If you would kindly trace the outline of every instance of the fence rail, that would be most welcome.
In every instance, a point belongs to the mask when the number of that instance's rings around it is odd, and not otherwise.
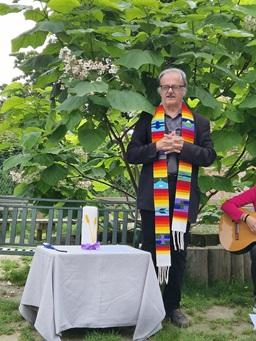
[[[2,246],[1,252],[7,253],[6,246],[12,246],[31,247],[46,242],[56,244],[66,244],[64,245],[80,244],[81,240],[82,216],[82,207],[88,205],[97,205],[99,212],[98,239],[104,244],[113,243],[130,244],[138,247],[140,235],[140,229],[137,211],[135,202],[127,202],[106,200],[92,201],[66,200],[61,199],[17,198],[8,196],[0,198],[0,246]],[[27,254],[24,250],[23,254]]]

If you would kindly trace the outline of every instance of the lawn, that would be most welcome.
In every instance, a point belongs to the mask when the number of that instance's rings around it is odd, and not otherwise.
[[[198,283],[186,282],[184,287],[183,304],[183,308],[189,317],[191,325],[188,329],[179,329],[174,326],[168,321],[164,321],[162,330],[150,338],[150,341],[218,341],[229,341],[236,340],[243,341],[256,340],[256,331],[254,331],[248,314],[251,313],[252,303],[251,286],[236,282],[232,283],[228,285],[224,283],[216,283],[211,288],[206,288]],[[21,317],[18,311],[19,302],[22,292],[24,283],[29,266],[30,257],[18,258],[12,255],[12,258],[4,259],[0,257],[0,339],[11,341],[43,341],[42,337]],[[80,341],[84,340],[89,341],[125,341],[132,340],[133,328],[112,328],[107,330],[83,329],[70,330],[63,333],[62,341]]]

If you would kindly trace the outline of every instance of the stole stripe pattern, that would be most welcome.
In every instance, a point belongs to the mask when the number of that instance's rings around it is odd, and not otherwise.
[[[159,283],[168,282],[169,268],[171,265],[171,251],[170,234],[172,233],[174,249],[184,249],[184,232],[185,234],[188,218],[192,165],[181,160],[178,163],[178,175],[176,185],[174,209],[172,218],[169,217],[169,195],[168,176],[167,157],[164,152],[159,152],[159,158],[154,161],[153,168],[154,185],[153,189],[155,212],[155,230],[156,252],[156,259],[158,270]],[[182,103],[182,120],[181,135],[185,142],[194,143],[194,122],[193,115],[185,103]],[[165,132],[165,111],[163,106],[159,105],[156,109],[151,125],[152,142],[156,142],[164,136]]]

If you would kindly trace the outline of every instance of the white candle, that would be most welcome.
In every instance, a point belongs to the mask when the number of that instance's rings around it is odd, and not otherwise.
[[[98,242],[97,241],[98,218],[98,208],[94,206],[85,206],[84,208],[83,206],[83,211],[81,237],[81,244],[94,243]]]

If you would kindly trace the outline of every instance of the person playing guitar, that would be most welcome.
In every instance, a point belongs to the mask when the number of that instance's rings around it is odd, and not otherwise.
[[[254,211],[256,211],[256,185],[251,188],[227,200],[222,204],[221,209],[237,224],[241,223],[246,224],[249,230],[252,237],[252,241],[255,241],[256,233],[256,215],[248,212],[241,209],[241,207],[251,204],[254,206]],[[256,243],[251,243],[250,246],[251,270],[251,273],[253,285],[254,303],[253,312],[256,313]],[[245,249],[248,250],[248,248]]]

